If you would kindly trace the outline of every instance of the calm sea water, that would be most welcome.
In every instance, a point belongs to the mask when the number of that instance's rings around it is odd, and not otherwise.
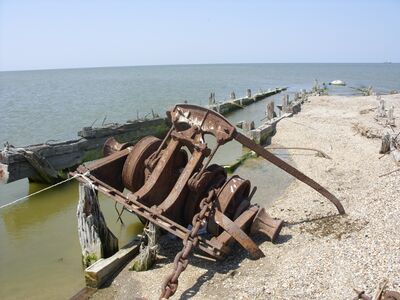
[[[254,90],[280,86],[289,86],[291,90],[297,91],[301,88],[310,88],[316,78],[321,82],[329,82],[338,78],[355,87],[371,85],[381,91],[388,91],[392,89],[400,89],[400,64],[239,64],[237,65],[193,65],[171,66],[128,67],[57,70],[12,72],[0,72],[0,119],[2,123],[0,134],[0,142],[8,141],[13,144],[18,145],[37,143],[50,139],[76,138],[76,131],[83,127],[91,124],[96,120],[99,125],[106,115],[109,122],[123,122],[129,119],[136,118],[137,112],[143,117],[153,109],[161,114],[173,104],[186,100],[190,103],[207,104],[209,92],[214,91],[218,100],[229,96],[230,91],[236,91],[237,96],[244,95],[247,88]]]
[[[282,86],[289,86],[289,91],[293,92],[303,88],[310,88],[317,77],[320,83],[340,79],[355,87],[372,85],[375,89],[383,93],[395,89],[400,91],[400,64],[240,64],[236,65],[200,65],[128,67],[34,71],[0,72],[0,144],[8,141],[16,147],[51,140],[76,139],[76,132],[83,127],[93,124],[100,125],[106,116],[106,122],[120,122],[146,116],[152,109],[162,115],[173,104],[186,100],[191,103],[204,105],[208,103],[208,96],[211,91],[216,92],[216,99],[224,100],[233,90],[238,97],[244,95],[248,87],[255,91]],[[80,262],[80,249],[77,236],[75,211],[77,200],[77,183],[71,183],[29,198],[15,205],[0,210],[0,299],[60,299],[67,298],[84,285]],[[290,181],[289,177],[267,163],[252,160],[239,169],[239,174],[250,179],[259,187],[255,200],[262,203],[270,203]],[[101,198],[100,202],[110,227],[120,239],[120,246],[142,229],[135,218],[125,216],[126,227],[115,222],[116,216],[111,201]],[[0,206],[45,187],[38,184],[28,184],[26,179],[0,187]],[[264,114],[267,99],[229,116],[230,121],[253,120],[259,123]],[[217,154],[216,162],[230,163],[242,152],[240,145],[232,143]],[[332,93],[354,93],[350,88],[331,88]],[[282,96],[278,95],[272,98],[278,103]]]

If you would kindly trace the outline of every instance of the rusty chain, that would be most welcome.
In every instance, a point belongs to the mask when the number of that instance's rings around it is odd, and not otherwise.
[[[178,252],[174,260],[174,271],[170,275],[166,277],[161,287],[161,292],[160,299],[167,299],[173,295],[176,291],[178,286],[178,279],[180,275],[186,268],[188,264],[188,257],[190,253],[193,246],[197,246],[198,242],[198,233],[201,227],[204,225],[207,214],[211,209],[213,205],[212,205],[215,198],[215,190],[213,189],[208,193],[207,197],[203,198],[200,203],[200,212],[194,215],[192,222],[192,228],[183,241],[183,246],[182,251]]]

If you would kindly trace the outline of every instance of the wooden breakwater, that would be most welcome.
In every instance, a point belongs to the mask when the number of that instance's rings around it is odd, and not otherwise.
[[[121,143],[128,142],[136,142],[146,135],[153,135],[162,138],[170,128],[165,118],[155,118],[148,120],[138,120],[121,124],[112,124],[98,128],[90,127],[86,127],[78,132],[79,139],[57,143],[46,143],[22,147],[21,148],[6,144],[4,148],[0,153],[0,183],[9,183],[24,178],[28,178],[32,181],[36,181],[48,183],[52,183],[58,180],[65,178],[70,170],[84,162],[94,160],[102,157],[103,146],[106,140],[112,136]]]
[[[236,110],[242,109],[247,106],[254,103],[281,92],[287,90],[287,87],[280,88],[270,89],[266,91],[261,91],[258,93],[252,95],[249,88],[245,97],[237,98],[234,92],[231,93],[229,100],[223,101],[215,101],[215,94],[212,92],[209,98],[209,103],[208,108],[218,112],[223,115],[225,115]]]
[[[291,101],[288,94],[284,95],[282,101],[281,105],[277,105],[279,110],[279,114],[275,114],[275,106],[274,101],[268,102],[266,109],[266,114],[261,125],[255,128],[254,121],[241,121],[237,126],[243,129],[248,137],[254,140],[258,144],[265,146],[270,144],[272,138],[276,133],[276,127],[279,121],[287,117],[290,117],[297,113],[301,111],[301,106],[308,98],[307,92],[300,94],[296,93]]]
[[[152,119],[129,121],[124,124],[112,124],[98,128],[90,127],[83,128],[78,134],[79,138],[73,140],[56,143],[45,143],[21,147],[15,147],[7,143],[4,148],[0,151],[0,184],[10,183],[28,177],[30,181],[34,181],[48,183],[53,183],[66,178],[69,171],[73,170],[77,166],[85,162],[97,159],[103,156],[103,145],[108,138],[113,137],[120,143],[130,142],[134,144],[144,136],[151,135],[163,138],[169,128],[166,119],[157,117]],[[234,99],[228,101],[216,103],[214,94],[213,103],[209,108],[216,110],[221,114],[225,115],[234,110],[239,109],[266,98],[286,90],[288,88],[277,88],[264,91],[251,95],[251,91],[248,89],[246,97]],[[234,92],[230,98],[235,98]]]

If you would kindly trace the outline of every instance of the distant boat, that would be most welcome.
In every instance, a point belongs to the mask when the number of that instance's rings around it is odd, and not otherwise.
[[[346,84],[344,81],[340,80],[336,80],[332,81],[329,83],[330,85],[345,86]]]

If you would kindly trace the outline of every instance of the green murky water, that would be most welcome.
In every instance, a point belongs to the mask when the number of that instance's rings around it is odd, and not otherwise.
[[[84,286],[84,279],[80,262],[80,249],[77,232],[77,223],[75,215],[78,196],[78,183],[71,182],[31,197],[19,203],[0,210],[0,239],[1,243],[0,264],[0,299],[65,299],[74,294]],[[127,242],[141,230],[141,226],[136,217],[123,213],[124,226],[116,222],[114,206],[110,200],[100,197],[100,204],[110,227],[119,239],[120,245],[124,245]],[[12,193],[15,197],[34,192],[45,187],[45,185],[37,184],[31,184],[21,181],[6,187],[11,189],[18,187],[19,193]]]

